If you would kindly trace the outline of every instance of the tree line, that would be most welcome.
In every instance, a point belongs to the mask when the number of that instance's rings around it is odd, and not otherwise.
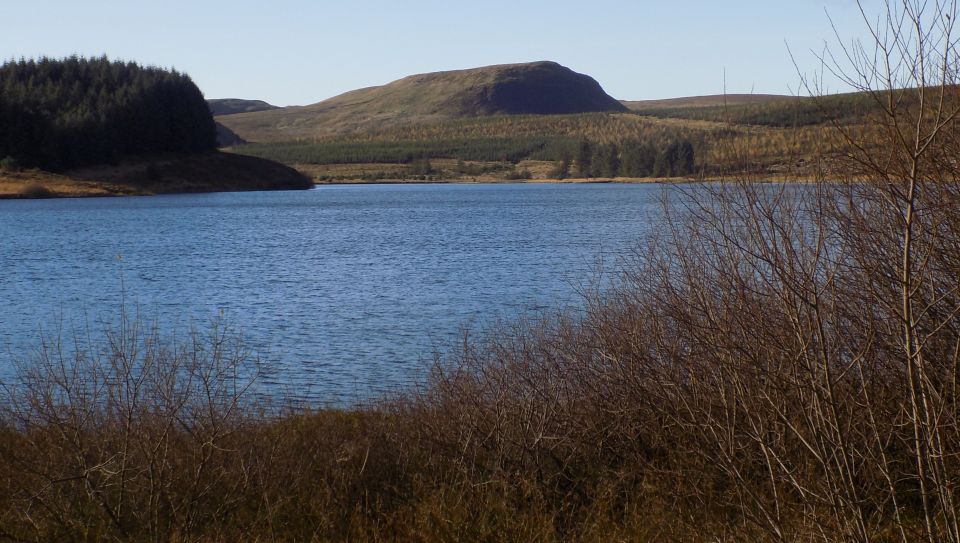
[[[619,143],[597,144],[583,138],[578,145],[575,159],[577,176],[586,178],[612,177],[674,177],[690,175],[696,172],[694,147],[689,140],[673,140],[658,146],[653,143],[633,140]],[[571,156],[567,154],[562,158],[555,176],[562,178],[567,177],[571,174]]]
[[[526,159],[554,160],[576,144],[576,139],[563,136],[522,136],[518,137],[486,137],[458,138],[444,137],[426,140],[374,141],[289,142],[250,144],[236,147],[236,152],[287,163],[324,164],[351,164],[374,163],[409,164],[420,160],[443,158],[476,161],[502,161],[515,162]]]
[[[651,141],[630,140],[617,143],[600,143],[568,136],[521,136],[512,138],[492,137],[466,138],[450,138],[434,140],[297,142],[253,144],[238,146],[236,152],[291,164],[360,164],[369,163],[418,164],[430,159],[444,158],[457,160],[518,162],[522,160],[557,161],[559,165],[555,174],[559,178],[575,175],[588,178],[607,177],[670,177],[690,175],[696,172],[695,149],[689,139],[671,139],[658,144]]]
[[[73,56],[68,58],[9,61],[0,66],[0,159],[20,165],[55,171],[73,167],[114,162],[125,156],[163,152],[200,152],[216,149],[215,125],[202,93],[187,75],[175,71],[110,60],[106,57],[88,58]]]

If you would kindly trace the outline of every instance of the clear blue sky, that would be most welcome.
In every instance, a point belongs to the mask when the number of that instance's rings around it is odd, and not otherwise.
[[[189,72],[208,98],[236,97],[263,99],[278,105],[313,103],[348,90],[381,84],[415,73],[538,60],[553,60],[596,78],[612,96],[622,99],[648,99],[721,93],[726,69],[727,93],[789,93],[795,90],[799,79],[786,50],[789,43],[805,71],[814,72],[818,65],[811,52],[834,38],[825,9],[846,39],[862,34],[864,26],[854,0],[623,0],[559,0],[549,1],[493,0],[465,2],[430,0],[283,0],[263,1],[241,0],[3,0],[0,4],[0,58],[106,54],[112,57]],[[879,14],[880,0],[866,0],[866,10]]]

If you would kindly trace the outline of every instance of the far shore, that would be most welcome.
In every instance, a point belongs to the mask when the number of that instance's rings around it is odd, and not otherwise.
[[[95,166],[59,173],[33,169],[16,171],[0,171],[0,199],[72,198],[215,192],[300,189],[312,188],[313,184],[309,177],[287,166],[258,158],[219,152],[185,155],[155,155],[122,161],[118,164]]]
[[[243,192],[253,190],[269,190],[257,188],[232,188],[228,185],[213,189],[185,188],[181,190],[168,190],[160,191],[128,185],[83,180],[53,173],[37,171],[0,173],[0,199],[28,199],[151,196],[161,194],[185,194],[209,192]],[[602,179],[569,178],[561,179],[495,180],[457,180],[363,179],[326,180],[315,182],[315,186],[392,185],[433,185],[437,184],[478,185],[499,184],[503,185],[548,184],[682,184],[725,181],[721,178],[624,178]],[[784,182],[801,183],[812,182],[813,179],[793,177],[764,177],[750,180],[759,183],[773,183]]]
[[[387,179],[335,179],[315,180],[316,186],[331,185],[397,184],[612,184],[630,184],[676,182],[697,182],[695,178],[567,178],[561,179],[553,178],[531,179],[497,179],[493,178],[473,179],[415,179],[389,178]]]
[[[412,185],[425,184],[656,184],[660,183],[666,184],[710,183],[737,180],[747,180],[758,183],[809,183],[817,181],[814,177],[808,176],[733,176],[724,178],[719,176],[701,177],[627,178],[557,178],[510,180],[486,179],[479,180],[465,179],[439,180],[387,179],[370,180],[365,179],[315,180],[316,186],[339,185],[397,185],[408,184]]]

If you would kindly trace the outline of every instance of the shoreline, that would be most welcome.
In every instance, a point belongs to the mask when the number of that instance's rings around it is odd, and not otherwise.
[[[634,178],[581,178],[547,179],[505,180],[487,179],[475,180],[470,179],[438,180],[415,180],[393,179],[374,180],[366,179],[351,179],[314,181],[316,187],[326,186],[365,185],[417,185],[460,184],[464,185],[477,184],[489,185],[500,184],[506,185],[511,184],[645,184],[683,184],[732,182],[744,180],[747,176],[738,177],[734,176],[725,178],[717,176],[704,177]],[[753,183],[812,183],[817,181],[811,176],[764,176],[748,180]]]
[[[117,172],[143,168],[146,162],[131,162],[120,167],[108,166],[91,169],[78,175],[69,173],[61,174],[37,170],[28,170],[16,172],[0,172],[0,200],[75,198],[142,196],[230,192],[245,192],[263,190],[301,190],[325,186],[371,185],[436,185],[445,184],[468,185],[575,184],[675,184],[710,183],[748,179],[755,183],[809,183],[817,181],[814,177],[807,175],[787,176],[781,175],[721,177],[717,176],[653,178],[582,178],[498,179],[492,178],[444,179],[403,179],[399,178],[369,179],[348,178],[329,180],[312,179],[312,187],[279,185],[275,183],[243,182],[231,183],[191,182],[182,180],[165,186],[159,183],[125,182]],[[105,180],[97,180],[98,173]],[[112,170],[109,174],[102,173]]]
[[[36,169],[12,171],[0,171],[0,199],[40,199],[135,196],[268,190],[302,190],[314,187],[312,180],[297,170],[281,164],[258,158],[219,152],[190,155],[152,155],[128,159],[115,164],[89,167],[58,173]]]

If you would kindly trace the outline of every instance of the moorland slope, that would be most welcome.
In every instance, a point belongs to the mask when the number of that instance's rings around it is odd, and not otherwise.
[[[498,65],[472,69],[412,75],[385,85],[355,90],[312,105],[234,114],[216,119],[247,141],[260,142],[285,141],[341,135],[452,119],[501,115],[553,115],[609,111],[622,112],[628,110],[625,106],[607,94],[596,80],[553,62]]]

